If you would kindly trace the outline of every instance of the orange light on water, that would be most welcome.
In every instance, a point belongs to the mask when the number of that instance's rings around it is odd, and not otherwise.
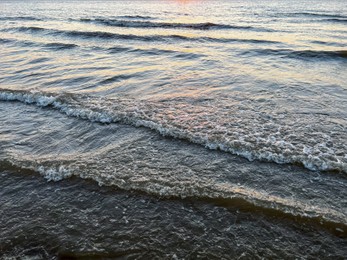
[[[171,0],[171,2],[172,2],[180,4],[189,4],[199,2],[199,0]]]

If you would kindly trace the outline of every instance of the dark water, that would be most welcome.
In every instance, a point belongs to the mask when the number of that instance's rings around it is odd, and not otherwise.
[[[347,80],[347,5],[342,1],[260,1],[100,1],[1,1],[0,6],[0,207],[0,253],[4,259],[14,257],[26,259],[66,258],[103,259],[115,258],[136,259],[213,259],[302,258],[343,259],[347,253]]]

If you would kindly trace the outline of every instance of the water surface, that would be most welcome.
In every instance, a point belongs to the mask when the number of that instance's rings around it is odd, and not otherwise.
[[[346,256],[347,211],[347,86],[345,77],[347,70],[347,7],[343,1],[254,1],[235,1],[46,1],[1,1],[0,6],[0,129],[1,211],[5,212],[1,226],[0,251],[7,257],[16,256],[59,257],[109,257],[124,256],[146,258],[271,258],[342,257]],[[133,213],[125,216],[118,212],[120,205]],[[161,221],[151,222],[156,215]],[[42,209],[47,212],[41,217]]]

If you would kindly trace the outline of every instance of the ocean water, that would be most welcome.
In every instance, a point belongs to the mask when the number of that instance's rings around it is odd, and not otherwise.
[[[0,258],[41,259],[266,259],[344,259],[347,253],[347,7],[344,1],[295,0],[281,1],[174,0],[118,1],[12,1],[2,0],[0,6]]]

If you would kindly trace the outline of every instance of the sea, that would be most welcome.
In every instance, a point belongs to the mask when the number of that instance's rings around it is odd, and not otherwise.
[[[0,0],[0,259],[346,259],[347,253],[347,5],[345,0],[144,0],[140,1],[106,0]]]

